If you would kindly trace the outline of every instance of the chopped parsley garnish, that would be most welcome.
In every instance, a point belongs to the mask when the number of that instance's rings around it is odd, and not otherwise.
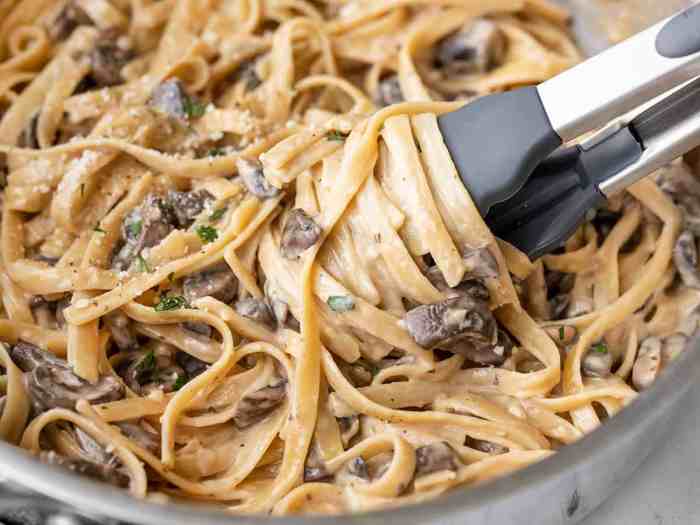
[[[178,375],[177,379],[173,385],[173,390],[176,391],[180,390],[180,389],[188,383],[187,378],[183,375]]]
[[[348,133],[344,133],[340,131],[336,130],[330,130],[326,135],[326,139],[330,141],[338,141],[342,142],[346,140],[349,135]]]
[[[136,366],[138,372],[145,372],[153,370],[155,367],[156,362],[155,355],[153,351],[149,351],[141,359]]]
[[[195,99],[187,98],[184,101],[184,110],[186,114],[189,119],[194,119],[199,118],[203,116],[206,110],[206,105]]]
[[[138,220],[133,222],[127,226],[127,229],[129,233],[132,237],[136,237],[141,233],[142,227],[142,220]]]
[[[591,350],[594,352],[603,354],[607,354],[608,352],[608,348],[605,343],[600,342],[592,346]]]
[[[227,208],[223,207],[225,208],[220,208],[216,210],[210,215],[209,220],[212,221],[217,221],[221,219],[223,217],[227,210]]]
[[[151,269],[148,264],[146,260],[139,254],[137,256],[138,270],[143,273],[151,273]]]
[[[205,244],[216,241],[218,238],[218,232],[214,227],[203,225],[201,225],[196,228],[196,232],[199,237]]]
[[[226,152],[221,148],[212,148],[212,149],[208,151],[207,156],[210,157],[217,157],[226,155]]]
[[[92,230],[95,232],[105,234],[106,232],[106,231],[102,229],[98,226],[97,226]]]
[[[155,311],[160,312],[169,311],[184,308],[188,306],[186,299],[182,296],[170,296],[162,295],[159,301],[154,307]]]
[[[341,313],[350,311],[355,308],[355,302],[353,298],[349,296],[330,296],[327,301],[328,306],[335,312]]]
[[[565,338],[565,330],[564,326],[560,326],[559,329],[559,338],[562,342]]]

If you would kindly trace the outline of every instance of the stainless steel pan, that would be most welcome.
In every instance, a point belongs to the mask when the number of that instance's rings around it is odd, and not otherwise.
[[[524,524],[555,525],[578,523],[626,481],[664,438],[672,420],[677,417],[684,395],[700,374],[700,339],[696,339],[691,349],[664,373],[654,386],[596,432],[573,445],[566,447],[553,457],[507,477],[480,487],[457,490],[435,501],[426,504],[373,513],[331,518],[290,518],[238,517],[216,512],[208,508],[171,504],[165,505],[134,500],[124,492],[42,464],[17,448],[0,442],[0,483],[5,479],[14,490],[21,486],[35,491],[30,495],[24,489],[6,493],[0,484],[0,518],[8,508],[26,514],[17,514],[18,522],[41,522],[42,516],[63,517],[62,523],[78,523],[90,516],[99,524],[116,523],[116,520],[139,524],[194,525],[253,524],[306,525],[331,522],[335,525],[402,525],[421,524],[520,525]],[[623,37],[645,27],[689,3],[685,0],[559,0],[575,12],[574,28],[580,44],[587,53],[593,54],[609,45],[611,36]]]

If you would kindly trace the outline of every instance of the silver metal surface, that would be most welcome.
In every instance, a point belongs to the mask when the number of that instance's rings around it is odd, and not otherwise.
[[[700,376],[700,342],[695,341],[693,347],[662,375],[655,385],[599,430],[575,444],[564,448],[551,458],[512,475],[483,486],[457,490],[433,502],[417,506],[336,518],[276,518],[231,516],[208,508],[174,504],[166,505],[134,500],[124,492],[40,463],[21,450],[0,442],[0,476],[54,499],[19,493],[0,501],[0,512],[7,508],[40,508],[61,516],[72,515],[70,508],[81,509],[80,517],[103,516],[96,522],[102,524],[115,523],[112,519],[143,525],[268,525],[375,525],[524,525],[568,525],[578,523],[623,484],[666,436],[670,421],[676,418],[685,392]],[[607,37],[596,3],[608,0],[560,0],[576,11],[575,29],[586,50],[596,51],[604,48]],[[573,86],[573,91],[561,93],[562,104],[575,105],[588,86]],[[668,6],[677,0],[648,0],[655,6]],[[645,0],[628,0],[638,3]]]
[[[657,36],[667,20],[659,23],[577,66],[541,84],[537,88],[547,114],[554,129],[565,143],[587,132],[598,128],[632,110],[649,100],[700,74],[700,53],[676,59],[665,58],[657,53],[655,46]]]
[[[660,168],[700,145],[700,114],[689,114],[685,120],[677,125],[660,133],[645,141],[645,149],[639,159],[634,163],[603,182],[599,186],[600,192],[609,197],[627,188],[639,180],[651,174]],[[612,128],[626,125],[631,120],[629,118],[611,125]]]

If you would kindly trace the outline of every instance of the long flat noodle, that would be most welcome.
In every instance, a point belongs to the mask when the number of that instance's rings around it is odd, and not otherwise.
[[[364,512],[427,501],[456,487],[471,487],[544,459],[599,426],[599,413],[613,417],[638,396],[641,343],[659,337],[662,370],[699,327],[700,291],[687,285],[696,277],[684,249],[697,226],[693,215],[700,184],[679,162],[621,195],[613,197],[554,254],[535,262],[491,234],[458,175],[437,123],[440,114],[458,109],[473,98],[542,81],[581,60],[568,28],[568,13],[546,0],[399,0],[313,3],[306,0],[60,0],[0,0],[0,171],[7,173],[0,229],[1,344],[29,343],[68,361],[76,375],[100,389],[108,375],[125,389],[124,399],[31,415],[31,397],[7,345],[0,350],[0,437],[37,454],[44,448],[76,461],[87,457],[72,428],[83,430],[114,459],[108,464],[128,476],[130,494],[221,507],[232,513],[303,514]],[[470,330],[438,344],[417,345],[423,313],[427,329],[458,321],[480,332],[494,325],[493,339],[476,342]],[[474,55],[450,58],[450,37],[474,24],[489,35]],[[447,451],[450,468],[424,474],[418,449]],[[612,356],[612,369],[593,379],[594,351]],[[462,294],[484,297],[488,288],[491,308],[471,312]]]

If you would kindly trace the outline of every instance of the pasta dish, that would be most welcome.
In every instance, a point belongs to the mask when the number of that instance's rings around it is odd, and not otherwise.
[[[47,462],[125,489],[138,498],[203,502],[235,513],[326,514],[359,512],[428,500],[457,487],[473,486],[544,459],[591,432],[632,402],[681,351],[697,329],[700,286],[695,235],[700,233],[700,185],[693,153],[609,201],[558,251],[535,262],[492,236],[459,178],[440,133],[436,118],[488,93],[539,83],[582,59],[570,36],[568,12],[545,0],[0,0],[0,165],[3,175],[0,276],[0,437]]]

